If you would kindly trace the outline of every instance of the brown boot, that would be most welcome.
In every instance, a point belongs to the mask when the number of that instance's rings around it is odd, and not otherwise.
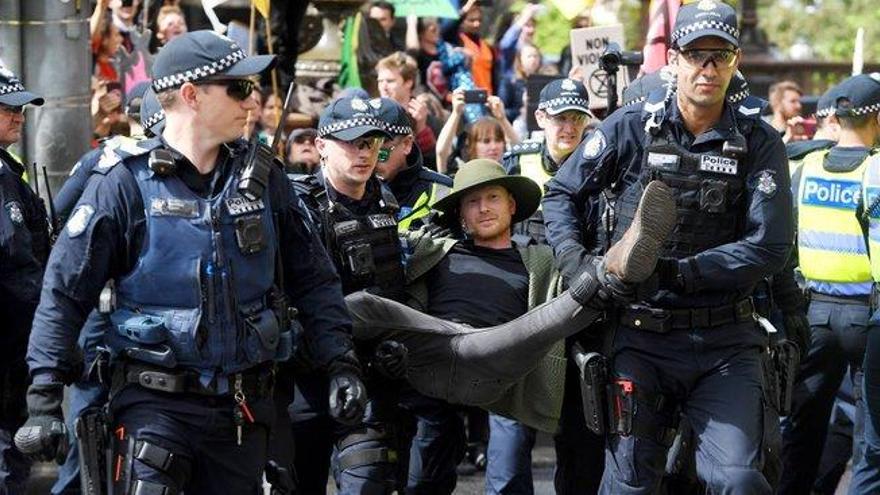
[[[661,248],[674,227],[676,220],[676,206],[672,191],[665,183],[655,180],[648,184],[643,194],[631,225],[619,241],[609,248],[604,258],[605,272],[615,275],[623,283],[639,283],[647,280],[654,271]]]

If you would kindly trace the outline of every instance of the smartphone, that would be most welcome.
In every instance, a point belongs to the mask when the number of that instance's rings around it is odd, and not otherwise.
[[[480,90],[468,90],[464,91],[464,102],[467,104],[486,104],[488,96],[487,90],[478,89]]]
[[[122,86],[121,82],[117,81],[111,81],[107,83],[106,88],[108,93],[114,91],[114,90],[122,92]]]
[[[801,123],[802,131],[801,133],[809,138],[812,138],[816,131],[816,120],[812,118],[806,119]]]

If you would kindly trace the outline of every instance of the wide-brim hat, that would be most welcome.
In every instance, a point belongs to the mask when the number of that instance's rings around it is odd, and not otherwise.
[[[542,193],[540,186],[532,180],[526,177],[518,175],[508,175],[500,163],[490,159],[475,159],[464,164],[458,171],[454,179],[452,191],[434,204],[433,208],[447,215],[454,216],[459,209],[461,198],[471,191],[484,187],[494,185],[499,185],[510,191],[516,202],[516,210],[511,221],[515,223],[529,218],[536,212],[540,204]]]

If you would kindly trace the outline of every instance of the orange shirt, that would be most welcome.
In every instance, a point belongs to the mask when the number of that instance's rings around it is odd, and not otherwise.
[[[467,51],[471,58],[471,70],[475,85],[478,88],[486,90],[489,94],[493,94],[492,80],[494,56],[492,47],[488,43],[481,39],[477,39],[476,41],[465,33],[458,33],[463,47]]]

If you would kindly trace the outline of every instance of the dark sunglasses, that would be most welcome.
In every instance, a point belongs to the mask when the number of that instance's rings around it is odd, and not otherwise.
[[[315,136],[311,135],[301,135],[293,138],[292,141],[297,144],[304,144],[308,142],[314,143],[315,139]]]
[[[253,92],[255,88],[255,82],[249,79],[210,79],[193,83],[196,85],[214,85],[225,86],[228,96],[238,101],[245,101]]]
[[[732,67],[736,59],[737,51],[732,49],[687,49],[679,51],[687,63],[693,66],[704,68],[710,63],[714,63],[716,67]]]
[[[4,104],[0,104],[0,110],[1,110],[7,113],[18,114],[23,114],[25,107],[23,106],[12,106]]]

